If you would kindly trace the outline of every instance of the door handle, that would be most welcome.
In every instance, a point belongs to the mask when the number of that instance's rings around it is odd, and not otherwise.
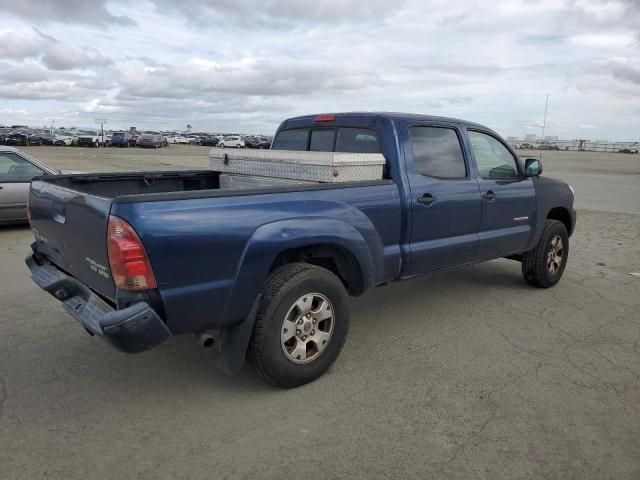
[[[429,206],[434,203],[437,199],[436,197],[432,196],[432,194],[428,193],[427,193],[417,199],[417,202],[422,204],[426,206]]]
[[[489,201],[493,201],[497,196],[493,191],[490,190],[488,191],[482,195],[483,198]]]

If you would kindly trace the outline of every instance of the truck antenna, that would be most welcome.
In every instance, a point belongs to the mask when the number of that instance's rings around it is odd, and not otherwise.
[[[542,141],[544,145],[545,132],[547,116],[548,106],[549,97],[549,93],[547,93],[546,96],[545,109],[543,122],[542,131]],[[539,158],[540,156],[540,161],[542,161],[542,146],[540,152]]]

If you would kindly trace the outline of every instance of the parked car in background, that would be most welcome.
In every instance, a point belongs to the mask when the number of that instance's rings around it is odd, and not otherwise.
[[[140,139],[138,146],[142,148],[162,148],[163,144],[163,136],[156,134],[143,134]]]
[[[201,136],[200,145],[207,146],[217,146],[219,142],[219,139],[215,136],[211,135],[207,135],[202,137]]]
[[[58,131],[55,135],[53,144],[56,146],[71,146],[77,144],[78,139],[78,135],[74,132]]]
[[[42,141],[43,145],[54,145],[55,139],[55,131],[52,129],[43,129],[40,134]]]
[[[0,224],[27,222],[27,201],[31,179],[37,176],[60,173],[23,152],[9,146],[0,146]]]
[[[269,149],[271,146],[271,141],[265,137],[248,137],[244,139],[246,148],[261,149]]]
[[[9,135],[11,133],[12,129],[8,127],[0,127],[0,145],[4,144],[6,139]]]
[[[188,144],[188,140],[184,136],[178,135],[172,135],[167,137],[167,140],[169,144]]]
[[[244,148],[246,143],[242,140],[240,136],[227,136],[222,139],[218,144],[219,147],[227,148],[231,147],[232,148]]]
[[[618,153],[634,154],[638,154],[639,150],[637,149],[627,148],[622,149],[618,150]]]
[[[533,145],[529,143],[523,143],[518,147],[521,149],[528,149],[532,150],[535,149],[534,145]]]
[[[21,128],[15,130],[11,132],[5,141],[7,145],[27,146],[30,145],[42,145],[43,143],[42,138],[40,133],[32,129]]]
[[[128,132],[116,132],[112,134],[111,143],[111,147],[124,147],[128,148],[136,146],[136,141],[132,134]]]
[[[102,141],[101,133],[96,131],[92,131],[82,131],[79,136],[77,144],[78,146],[99,147]]]
[[[545,142],[540,146],[540,150],[554,150],[559,151],[560,149],[558,145],[550,144],[552,143]]]

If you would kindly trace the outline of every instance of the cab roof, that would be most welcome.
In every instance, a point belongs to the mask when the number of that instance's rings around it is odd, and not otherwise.
[[[464,120],[454,118],[411,113],[393,112],[338,112],[336,113],[331,113],[304,115],[290,118],[285,121],[282,126],[285,127],[288,123],[297,124],[316,123],[315,118],[320,115],[335,115],[336,122],[345,121],[353,121],[359,119],[368,123],[372,123],[381,118],[387,118],[396,121],[416,121],[449,123],[484,128],[488,128],[480,124]],[[326,122],[329,124],[334,122]]]

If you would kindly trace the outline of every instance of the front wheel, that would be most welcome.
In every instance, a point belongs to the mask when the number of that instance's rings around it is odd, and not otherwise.
[[[541,236],[536,247],[523,255],[522,264],[522,272],[525,279],[528,283],[541,288],[548,288],[554,286],[561,278],[567,263],[569,248],[569,238],[567,230],[565,226],[562,222],[555,220],[546,220]]]
[[[338,357],[347,335],[349,326],[349,300],[345,287],[337,276],[324,268],[302,263],[291,263],[280,268],[269,276],[257,316],[248,351],[248,358],[263,378],[274,385],[285,388],[297,387],[313,381],[325,373]]]

